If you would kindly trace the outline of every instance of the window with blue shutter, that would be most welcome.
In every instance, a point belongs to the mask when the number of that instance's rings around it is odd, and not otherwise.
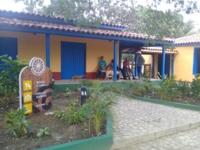
[[[0,56],[3,55],[7,54],[8,56],[12,57],[13,60],[15,60],[18,52],[17,47],[18,47],[17,44],[17,38],[16,38],[0,37]],[[0,61],[0,64],[4,63]]]
[[[200,48],[194,48],[193,61],[193,75],[199,74],[200,72],[200,67],[199,69],[200,65]]]

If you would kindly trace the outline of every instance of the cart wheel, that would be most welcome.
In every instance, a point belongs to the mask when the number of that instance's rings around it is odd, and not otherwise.
[[[45,66],[46,67],[43,60],[40,58],[38,58],[34,57],[30,62],[31,70],[34,75],[39,76],[43,74],[45,70]]]

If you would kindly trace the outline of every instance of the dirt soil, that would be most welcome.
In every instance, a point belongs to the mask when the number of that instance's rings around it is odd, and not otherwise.
[[[31,125],[31,134],[30,134],[25,137],[16,138],[10,133],[6,130],[6,126],[4,117],[6,113],[7,113],[12,109],[16,109],[19,107],[19,103],[17,99],[15,103],[9,107],[4,107],[4,108],[0,106],[0,149],[3,150],[31,150],[55,145],[74,141],[91,137],[95,136],[94,131],[95,130],[91,128],[91,134],[88,133],[87,128],[83,123],[76,124],[68,126],[65,122],[60,120],[53,115],[47,115],[47,116],[43,113],[32,114],[27,116],[26,117],[26,118],[31,120],[32,124]],[[74,93],[69,97],[65,97],[63,93],[55,93],[53,97],[53,105],[51,109],[51,111],[58,110],[64,110],[69,103],[71,99],[79,99],[79,103],[80,101],[80,93],[76,92],[72,92]],[[41,129],[47,128],[45,127],[48,127],[50,131],[50,136],[46,136],[39,138],[37,136],[37,132]],[[105,134],[105,128],[104,126],[101,130],[101,134]]]
[[[171,101],[173,102],[184,103],[185,104],[196,105],[200,106],[200,100],[197,100],[193,98],[189,97],[184,97],[186,98],[176,98]]]

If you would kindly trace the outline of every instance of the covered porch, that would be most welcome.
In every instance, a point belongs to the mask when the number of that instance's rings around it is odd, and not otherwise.
[[[111,59],[114,59],[114,74],[113,81],[117,81],[117,65],[121,64],[121,53],[134,53],[142,48],[148,40],[148,36],[134,33],[126,32],[125,27],[117,25],[109,25],[103,22],[98,29],[93,26],[89,27],[78,27],[72,22],[67,22],[62,18],[55,18],[48,16],[39,16],[36,14],[29,14],[1,11],[0,12],[0,38],[13,38],[16,42],[17,53],[21,59],[28,60],[36,56],[42,58],[46,62],[46,66],[51,69],[56,80],[60,80],[71,79],[73,75],[79,74],[80,75],[85,74],[87,79],[94,79],[96,74],[98,59],[101,55],[106,56],[107,64],[109,63]],[[172,45],[173,41],[170,39],[164,39],[161,41],[154,41],[154,44],[149,43],[149,46],[157,46],[162,47],[162,77],[164,77],[165,63],[165,58],[166,50],[163,45]],[[128,51],[124,52],[124,49],[129,49]],[[10,45],[8,41],[7,45]]]

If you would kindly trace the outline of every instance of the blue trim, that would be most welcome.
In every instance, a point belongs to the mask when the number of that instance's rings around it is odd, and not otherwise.
[[[194,48],[193,59],[193,70],[192,74],[194,75],[198,74],[198,53],[196,48]]]
[[[50,34],[46,34],[46,66],[50,68]]]
[[[152,54],[152,78],[154,78],[154,54]]]
[[[188,46],[200,46],[200,42],[196,42],[198,43],[194,43],[182,44],[174,44],[175,47]]]
[[[172,54],[172,68],[171,72],[172,70],[172,75],[174,75],[174,56],[176,55]]]
[[[137,60],[138,58],[136,53],[135,56],[135,77],[138,77],[137,66]]]
[[[165,71],[165,56],[166,56],[165,52],[165,48],[163,46],[162,49],[162,79],[164,79]]]
[[[16,17],[16,18],[28,20],[48,22],[54,23],[65,24],[71,25],[75,25],[75,23],[71,20],[67,21],[63,20],[65,19],[53,18],[50,16],[45,17],[45,16],[34,15],[21,13],[16,12],[12,12],[2,11],[0,9],[0,16],[5,17]],[[121,27],[106,25],[100,25],[99,28],[104,29],[117,30],[124,31],[125,29],[125,27]],[[91,25],[90,27],[96,27],[95,25]]]
[[[118,41],[114,41],[114,76],[113,81],[115,82],[117,79],[117,60],[118,46]]]
[[[90,38],[97,39],[110,40],[125,41],[140,42],[144,42],[145,40],[138,39],[134,39],[122,37],[116,36],[110,36],[91,34],[84,33],[78,32],[72,32],[64,31],[54,30],[40,29],[24,27],[18,27],[0,26],[0,30],[11,31],[26,32],[39,33],[46,34],[50,34],[66,36],[80,37],[85,38]],[[160,45],[167,44],[171,44],[173,43],[165,42],[156,42],[154,43]]]

